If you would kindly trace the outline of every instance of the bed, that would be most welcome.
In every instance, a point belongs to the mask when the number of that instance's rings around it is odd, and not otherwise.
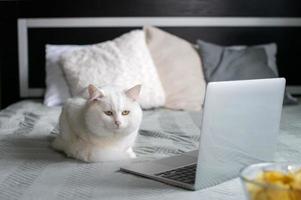
[[[195,192],[188,191],[143,178],[120,172],[118,168],[129,161],[101,163],[86,163],[68,158],[50,148],[50,143],[57,132],[56,127],[57,121],[61,108],[48,108],[38,101],[27,100],[11,105],[0,113],[0,147],[1,151],[0,174],[0,199],[118,199],[122,198],[131,199],[208,199],[244,199],[244,195],[240,180],[236,178],[216,186]],[[198,139],[200,135],[200,112],[193,112],[173,111],[165,109],[144,111],[144,117],[134,150],[137,154],[137,162],[155,159],[196,149],[198,145]],[[301,136],[300,132],[301,126],[300,117],[301,105],[284,107],[282,116],[280,133],[278,139],[278,144],[275,161],[301,161]]]
[[[90,15],[70,17],[64,13],[67,4],[62,4],[58,11],[62,17],[38,11],[30,13],[31,9],[26,10],[18,20],[18,50],[16,57],[19,61],[18,70],[19,74],[13,78],[3,77],[2,95],[6,93],[3,103],[7,107],[0,112],[0,199],[145,199],[223,199],[236,200],[244,199],[244,193],[239,178],[235,178],[218,185],[203,190],[192,192],[147,179],[120,172],[119,168],[131,161],[106,162],[102,163],[87,163],[68,158],[63,154],[55,151],[50,147],[50,143],[59,132],[57,125],[59,115],[61,111],[61,106],[49,107],[44,105],[41,99],[45,90],[45,67],[45,44],[90,44],[111,39],[131,30],[146,25],[157,26],[186,40],[192,42],[199,38],[224,45],[242,44],[251,45],[269,42],[276,42],[278,46],[277,62],[279,69],[279,75],[287,78],[287,89],[294,94],[300,94],[300,82],[295,65],[300,63],[298,56],[300,52],[298,36],[300,32],[301,22],[300,18],[277,17],[277,12],[262,17],[262,12],[251,14],[257,9],[240,11],[236,8],[234,14],[222,10],[213,3],[207,10],[193,11],[193,7],[200,8],[211,3],[199,3],[191,1],[189,10],[183,10],[181,5],[171,5],[155,1],[149,4],[142,3],[130,4],[130,6],[140,8],[149,8],[143,13],[130,9],[125,11],[119,10],[121,17],[112,10],[113,5],[109,3],[104,6],[112,13],[104,16]],[[164,108],[157,108],[143,110],[143,119],[137,140],[134,149],[138,157],[132,162],[141,162],[178,154],[197,149],[200,135],[201,117],[201,111],[183,111]],[[283,108],[277,151],[275,157],[275,161],[301,161],[301,107],[300,103],[296,105],[288,105]],[[20,3],[21,8],[33,8],[30,3]],[[5,68],[4,72],[17,72],[13,69]],[[15,87],[18,94],[10,91],[11,87]],[[100,5],[95,4],[94,12],[97,8],[103,9]],[[47,4],[36,6],[44,9]],[[77,3],[74,8],[79,9]],[[159,5],[160,9],[153,9]],[[282,6],[275,7],[279,10]],[[11,64],[11,61],[3,64]]]

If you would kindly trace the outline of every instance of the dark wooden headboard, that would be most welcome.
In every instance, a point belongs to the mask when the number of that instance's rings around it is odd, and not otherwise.
[[[1,72],[2,108],[22,98],[42,97],[45,80],[45,53],[44,48],[45,44],[89,44],[104,41],[115,37],[134,28],[141,28],[143,24],[155,25],[192,42],[201,39],[224,45],[244,44],[249,45],[264,43],[276,42],[278,46],[277,62],[280,75],[286,78],[290,89],[296,93],[300,92],[301,81],[298,68],[301,64],[299,57],[301,53],[300,47],[301,23],[300,11],[301,4],[297,1],[280,0],[276,2],[272,0],[260,1],[256,0],[250,1],[220,0],[187,0],[183,1],[175,0],[131,0],[127,1],[107,0],[98,1],[94,0],[89,2],[85,1],[16,1],[3,4],[7,15],[1,17],[5,28],[5,38],[1,37],[3,47],[0,56]]]

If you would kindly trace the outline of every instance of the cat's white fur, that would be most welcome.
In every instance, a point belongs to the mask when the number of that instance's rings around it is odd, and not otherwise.
[[[79,98],[70,98],[65,104],[62,110],[59,121],[60,133],[52,143],[52,147],[57,150],[65,152],[69,156],[88,162],[111,161],[130,158],[135,158],[136,156],[132,148],[134,144],[142,118],[142,111],[137,101],[140,91],[140,85],[135,86],[126,91],[122,91],[117,88],[112,86],[108,86],[97,89],[94,85],[89,85],[88,89],[89,93],[89,99]],[[123,111],[130,111],[126,116],[122,114]],[[106,115],[108,111],[112,112],[112,115]]]

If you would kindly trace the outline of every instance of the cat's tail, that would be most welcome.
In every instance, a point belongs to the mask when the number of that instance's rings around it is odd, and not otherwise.
[[[63,140],[60,136],[61,135],[57,136],[51,144],[51,147],[55,149],[56,150],[61,151],[65,151],[64,147],[66,146],[65,142]]]

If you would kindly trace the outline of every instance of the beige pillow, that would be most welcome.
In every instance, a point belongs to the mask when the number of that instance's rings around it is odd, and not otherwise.
[[[200,58],[197,52],[191,44],[183,39],[157,28],[156,27],[144,27],[146,37],[146,41],[157,69],[162,84],[165,91],[166,99],[165,107],[173,109],[193,110],[194,111],[200,110],[204,99],[206,83],[204,79]]]

